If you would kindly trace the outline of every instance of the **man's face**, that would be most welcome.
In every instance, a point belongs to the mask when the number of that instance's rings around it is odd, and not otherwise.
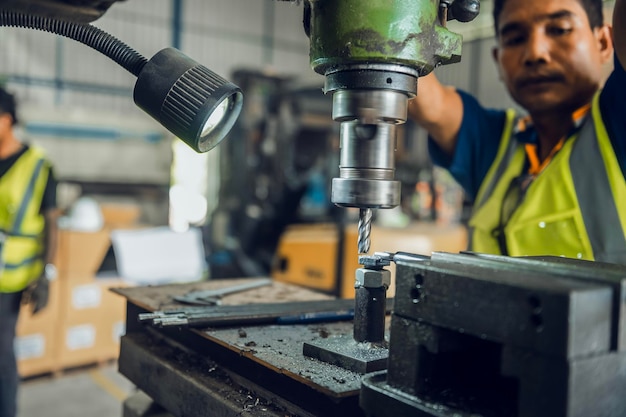
[[[557,110],[571,112],[588,102],[601,83],[603,63],[611,57],[612,49],[608,27],[591,29],[585,10],[578,0],[508,0],[500,14],[498,34],[498,46],[494,51],[494,57],[498,63],[500,76],[515,101],[532,113]]]

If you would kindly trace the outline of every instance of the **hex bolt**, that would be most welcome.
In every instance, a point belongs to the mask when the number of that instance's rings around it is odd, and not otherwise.
[[[390,286],[391,280],[391,271],[384,269],[378,269],[360,268],[356,270],[355,279],[355,288],[365,287],[368,288],[376,288],[385,287],[386,290]]]

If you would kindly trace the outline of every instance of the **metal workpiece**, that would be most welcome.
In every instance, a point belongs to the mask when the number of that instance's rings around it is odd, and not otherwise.
[[[361,375],[386,369],[388,357],[388,351],[387,347],[380,344],[375,344],[367,342],[359,342],[355,340],[349,335],[341,335],[341,336],[330,338],[324,340],[312,342],[305,342],[303,346],[303,355],[338,367]]]
[[[384,253],[380,253],[373,255],[361,256],[358,261],[366,266],[355,271],[355,289],[353,335],[352,339],[345,337],[313,343],[305,343],[303,350],[304,355],[337,365],[356,372],[365,373],[385,369],[387,364],[388,344],[385,337],[387,306],[386,292],[391,282],[391,272],[383,267],[390,264],[391,255]]]
[[[303,346],[303,355],[361,374],[378,371],[387,368],[388,344],[385,338],[385,326],[386,308],[385,287],[371,289],[362,287],[356,290],[354,323],[353,324],[353,336],[346,335],[309,342],[305,342]]]

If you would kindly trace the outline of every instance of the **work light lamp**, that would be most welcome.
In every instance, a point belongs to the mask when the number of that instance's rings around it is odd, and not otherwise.
[[[173,48],[165,48],[147,62],[139,74],[134,91],[134,100],[136,104],[178,137],[198,152],[205,152],[213,148],[223,139],[233,126],[242,108],[243,97],[240,88]]]
[[[134,100],[137,105],[171,132],[198,152],[206,152],[213,148],[227,135],[241,112],[243,99],[241,89],[174,48],[167,48],[162,50],[149,60],[113,36],[90,24],[80,23],[45,16],[33,15],[0,8],[0,26],[14,26],[41,30],[68,37],[93,48],[109,57],[137,77],[134,92]]]

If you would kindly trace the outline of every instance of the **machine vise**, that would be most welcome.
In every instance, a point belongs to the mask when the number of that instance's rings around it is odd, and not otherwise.
[[[626,267],[608,264],[552,257],[534,258],[512,258],[492,255],[435,253],[430,257],[399,253],[392,256],[397,266],[395,304],[391,321],[388,370],[365,375],[359,403],[369,417],[402,416],[427,417],[617,417],[626,415],[626,357]]]

